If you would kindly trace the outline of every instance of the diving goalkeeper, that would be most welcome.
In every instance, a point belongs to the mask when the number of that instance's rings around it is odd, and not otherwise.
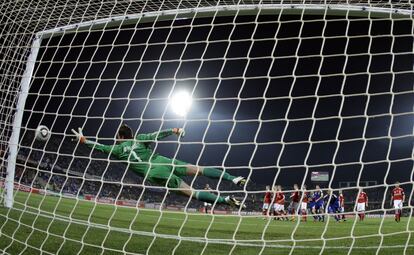
[[[189,176],[202,175],[210,178],[217,179],[223,178],[224,180],[231,181],[236,185],[243,186],[247,183],[245,177],[236,177],[231,175],[224,171],[213,168],[198,167],[179,160],[167,158],[154,152],[151,146],[152,143],[171,135],[183,136],[185,131],[181,128],[175,128],[147,134],[139,134],[134,137],[132,129],[123,123],[118,130],[116,145],[105,145],[86,139],[82,132],[81,127],[76,131],[72,129],[77,141],[89,147],[113,156],[117,159],[127,161],[129,169],[141,176],[145,178],[152,183],[170,188],[176,189],[182,194],[200,201],[209,203],[226,204],[239,208],[245,207],[241,202],[230,196],[224,197],[216,195],[207,191],[195,191],[186,183],[180,178],[184,176]]]

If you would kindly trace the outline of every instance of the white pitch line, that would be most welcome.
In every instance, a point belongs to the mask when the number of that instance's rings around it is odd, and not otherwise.
[[[273,242],[289,242],[293,240],[276,240],[272,241],[266,240],[242,240],[220,239],[210,239],[199,237],[187,237],[165,234],[161,234],[150,232],[126,229],[125,228],[113,227],[107,225],[89,222],[89,226],[97,228],[124,233],[133,234],[144,236],[155,237],[161,238],[195,242],[200,243],[206,243],[229,245],[234,245],[250,247],[263,247],[264,244],[266,247],[275,248],[286,248],[309,249],[349,249],[349,246],[313,246],[297,245],[267,244]],[[56,219],[70,223],[81,224],[86,223],[82,220],[72,219],[67,219],[66,217],[59,215],[55,215],[54,219]],[[389,245],[387,246],[381,246],[381,249],[401,248],[408,247],[414,247],[414,245]],[[378,246],[353,246],[353,249],[361,249],[365,250],[374,249],[378,249]],[[308,240],[296,240],[296,242],[305,242],[316,241],[312,239]],[[35,212],[25,211],[27,213],[33,213]],[[44,217],[48,217],[49,216],[41,215]],[[329,241],[332,239],[324,239]]]

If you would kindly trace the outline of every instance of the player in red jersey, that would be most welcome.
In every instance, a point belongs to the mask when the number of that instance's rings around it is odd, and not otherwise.
[[[275,219],[279,220],[280,219],[284,220],[288,220],[286,216],[286,212],[284,206],[285,200],[285,196],[280,185],[276,185],[275,188],[276,194],[275,192],[274,200],[273,202]]]
[[[269,185],[266,186],[266,192],[263,201],[262,214],[267,216],[271,214],[271,211],[269,211],[269,207],[271,203],[272,195],[272,193]]]
[[[339,201],[340,211],[342,215],[341,216],[341,220],[346,221],[345,213],[344,204],[345,200],[344,202],[344,196],[342,190],[339,190],[339,198],[338,196]]]
[[[362,188],[360,188],[359,191],[357,199],[357,210],[360,221],[363,221],[365,217],[365,210],[367,206],[368,208],[368,197],[366,193],[364,192]]]
[[[399,182],[397,182],[395,183],[395,187],[392,191],[391,194],[391,199],[394,206],[395,212],[395,220],[396,222],[400,222],[401,215],[402,211],[403,204],[405,200],[405,195],[404,191],[400,186]]]
[[[307,221],[307,207],[309,200],[309,192],[306,191],[306,185],[303,185],[303,189],[302,187],[303,192],[301,206],[302,221]]]
[[[291,211],[291,216],[292,214],[291,220],[294,221],[295,219],[295,215],[297,214],[299,206],[299,202],[300,198],[299,189],[297,184],[295,184],[293,185],[294,191],[291,195],[290,198],[290,203],[289,207]]]

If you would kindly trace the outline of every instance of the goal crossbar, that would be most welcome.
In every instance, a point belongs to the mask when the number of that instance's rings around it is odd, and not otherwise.
[[[413,17],[413,11],[408,9],[402,9],[356,5],[330,4],[250,4],[248,5],[235,5],[192,8],[171,10],[155,11],[129,15],[125,15],[106,18],[68,25],[38,32],[36,36],[42,39],[75,32],[99,30],[105,28],[116,27],[120,25],[130,25],[138,22],[145,23],[175,19],[200,18],[226,16],[234,15],[236,12],[238,16],[245,15],[276,15],[280,14],[287,15],[296,15],[306,11],[306,15],[332,15],[357,17],[382,18],[392,18],[397,19]]]

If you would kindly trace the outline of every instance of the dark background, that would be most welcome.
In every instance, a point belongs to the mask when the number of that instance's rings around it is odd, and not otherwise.
[[[40,124],[48,126],[54,133],[53,146],[56,157],[71,157],[76,145],[67,145],[70,128],[83,127],[85,135],[100,138],[99,142],[111,144],[120,123],[125,122],[138,132],[144,133],[172,127],[184,127],[188,135],[178,144],[174,136],[157,145],[156,150],[162,154],[196,164],[224,168],[234,174],[249,175],[259,187],[277,182],[287,186],[304,181],[310,184],[310,171],[329,171],[332,178],[332,186],[337,188],[340,182],[375,181],[379,184],[412,181],[414,76],[413,71],[413,25],[411,20],[372,20],[337,17],[305,16],[291,16],[268,16],[253,16],[222,17],[168,21],[111,28],[93,32],[79,32],[43,40],[25,109],[23,137]],[[173,91],[187,89],[193,96],[193,107],[185,119],[180,119],[167,108],[168,97]],[[41,143],[34,142],[29,147],[43,148]],[[76,167],[73,159],[68,168]]]

